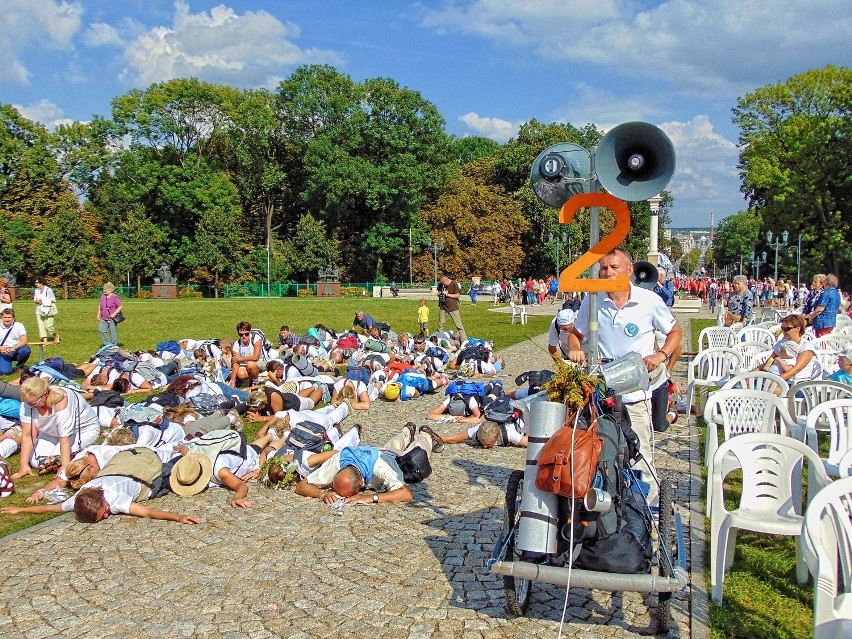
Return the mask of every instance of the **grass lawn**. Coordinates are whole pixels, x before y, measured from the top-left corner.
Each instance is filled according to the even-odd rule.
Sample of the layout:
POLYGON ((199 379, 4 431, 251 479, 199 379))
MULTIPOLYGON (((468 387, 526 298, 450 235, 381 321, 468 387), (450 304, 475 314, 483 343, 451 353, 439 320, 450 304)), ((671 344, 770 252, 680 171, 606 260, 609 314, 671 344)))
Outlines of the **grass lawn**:
MULTIPOLYGON (((744 531, 738 533, 734 564, 725 577, 722 607, 710 602, 710 616, 711 636, 715 639, 805 639, 813 636, 813 585, 799 586, 796 580, 795 542, 792 537, 764 535, 744 531)), ((691 323, 692 345, 697 349, 699 332, 704 328, 716 325, 716 319, 693 319, 691 323)), ((706 582, 709 589, 711 566, 709 552, 710 520, 705 521, 705 532, 708 541, 706 556, 706 582)), ((699 416, 699 433, 704 447, 706 422, 699 416)), ((737 476, 734 472, 732 484, 736 487, 737 476)), ((732 500, 728 507, 736 507, 732 500)))
MULTIPOLYGON (((244 319, 262 330, 275 345, 281 325, 288 325, 300 335, 319 322, 339 332, 351 328, 356 309, 362 309, 377 320, 389 323, 394 331, 417 332, 417 300, 400 298, 393 299, 365 297, 361 298, 322 298, 129 300, 124 303, 125 322, 119 325, 119 341, 126 348, 133 350, 150 350, 158 342, 172 339, 224 337, 236 338, 236 324, 244 319)), ((56 327, 62 343, 45 347, 45 357, 59 356, 71 363, 86 361, 101 345, 96 318, 98 300, 59 300, 56 327)), ((527 325, 511 324, 511 314, 491 312, 492 304, 483 300, 475 306, 462 298, 461 312, 467 335, 492 340, 499 349, 546 332, 552 317, 529 315, 527 325)), ((16 481, 16 494, 1 501, 2 505, 27 505, 24 499, 50 480, 52 476, 26 477, 16 481)), ((4 516, 0 517, 0 537, 29 527, 54 515, 4 516)), ((32 302, 20 299, 15 305, 17 319, 26 326, 30 341, 37 341, 38 335, 32 302)), ((439 314, 436 300, 428 300, 430 311, 430 331, 437 328, 439 314)), ((259 425, 246 424, 246 430, 250 441, 259 425)), ((18 468, 18 455, 9 460, 14 473, 18 468)), ((32 364, 38 360, 37 347, 33 347, 32 364)), ((448 320, 446 330, 454 330, 452 320, 448 320)), ((2 377, 6 382, 15 376, 2 377)), ((553 306, 554 316, 559 307, 553 306)))

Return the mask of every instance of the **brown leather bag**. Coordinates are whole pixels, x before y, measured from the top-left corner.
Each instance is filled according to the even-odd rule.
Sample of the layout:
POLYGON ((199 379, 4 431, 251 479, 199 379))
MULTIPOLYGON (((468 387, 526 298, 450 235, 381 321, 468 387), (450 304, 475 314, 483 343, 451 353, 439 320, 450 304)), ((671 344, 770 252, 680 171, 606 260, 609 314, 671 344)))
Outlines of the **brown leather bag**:
POLYGON ((592 409, 592 423, 587 430, 574 429, 570 424, 577 421, 573 414, 560 429, 556 431, 542 448, 537 464, 538 470, 535 483, 538 489, 571 498, 583 498, 592 486, 596 468, 604 441, 597 436, 596 413, 592 409))

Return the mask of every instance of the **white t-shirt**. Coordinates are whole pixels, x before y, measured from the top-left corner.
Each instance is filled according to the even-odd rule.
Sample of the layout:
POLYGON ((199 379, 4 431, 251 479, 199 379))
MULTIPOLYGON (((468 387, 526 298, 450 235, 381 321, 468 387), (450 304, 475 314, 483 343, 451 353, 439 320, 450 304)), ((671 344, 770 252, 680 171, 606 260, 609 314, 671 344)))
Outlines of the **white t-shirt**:
POLYGON ((25 403, 21 403, 20 418, 22 422, 31 422, 35 424, 40 433, 58 438, 63 437, 70 437, 73 447, 79 448, 94 442, 100 433, 100 425, 97 415, 87 402, 74 391, 52 386, 50 390, 59 390, 64 393, 67 399, 67 404, 65 408, 45 416, 40 415, 37 408, 32 407, 25 403), (82 444, 78 444, 77 440, 78 430, 82 444))
MULTIPOLYGON (((782 338, 773 346, 773 353, 777 358, 783 349, 787 357, 781 358, 787 365, 791 366, 795 365, 798 353, 809 351, 816 353, 814 343, 804 338, 796 346, 796 343, 782 338)), ((812 380, 815 370, 816 357, 814 354, 806 366, 788 381, 792 384, 812 380)), ((770 367, 770 371, 780 375, 782 371, 774 362, 770 367)))
MULTIPOLYGON (((109 506, 109 513, 114 514, 129 514, 129 509, 132 503, 139 497, 142 487, 141 483, 129 477, 115 476, 107 476, 93 479, 81 488, 94 488, 99 487, 103 488, 104 497, 109 506)), ((61 507, 63 512, 73 511, 76 495, 62 502, 61 507)))
POLYGON ((568 340, 571 333, 570 331, 560 331, 555 317, 550 324, 548 335, 548 346, 558 347, 558 351, 564 359, 567 357, 569 352, 569 345, 568 340))
POLYGON ((244 459, 237 455, 227 453, 220 453, 213 465, 213 473, 208 486, 213 487, 223 486, 224 482, 219 477, 219 473, 222 469, 226 468, 232 472, 235 476, 239 477, 255 470, 259 469, 259 455, 258 451, 250 446, 246 447, 246 458, 244 459))
POLYGON ((21 337, 27 334, 26 329, 21 322, 15 321, 9 328, 0 324, 0 347, 7 348, 15 347, 19 342, 21 337))
MULTIPOLYGON (((631 284, 628 301, 619 309, 606 292, 597 293, 599 305, 598 317, 599 321, 598 342, 600 357, 608 359, 614 359, 635 351, 644 358, 656 352, 655 330, 667 336, 676 324, 671 311, 657 294, 652 291, 637 287, 631 284)), ((575 323, 575 329, 584 336, 588 336, 589 328, 589 307, 590 295, 586 295, 581 304, 575 323)), ((664 372, 648 391, 637 391, 623 395, 622 400, 627 404, 649 399, 652 391, 667 381, 667 376, 664 372)))

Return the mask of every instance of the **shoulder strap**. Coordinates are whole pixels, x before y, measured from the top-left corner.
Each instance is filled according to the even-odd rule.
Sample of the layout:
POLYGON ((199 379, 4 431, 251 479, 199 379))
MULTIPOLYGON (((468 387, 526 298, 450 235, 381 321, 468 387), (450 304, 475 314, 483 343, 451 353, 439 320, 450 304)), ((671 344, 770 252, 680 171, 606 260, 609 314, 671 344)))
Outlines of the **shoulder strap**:
POLYGON ((8 338, 11 332, 14 328, 14 323, 7 331, 5 335, 0 343, 0 346, 3 346, 8 338))

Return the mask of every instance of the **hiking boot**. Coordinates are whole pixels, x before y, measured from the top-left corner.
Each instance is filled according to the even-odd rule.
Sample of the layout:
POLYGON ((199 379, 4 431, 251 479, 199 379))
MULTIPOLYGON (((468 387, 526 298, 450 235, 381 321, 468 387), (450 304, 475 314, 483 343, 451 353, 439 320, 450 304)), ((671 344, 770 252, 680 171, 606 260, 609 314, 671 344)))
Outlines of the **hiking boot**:
POLYGON ((409 431, 410 434, 409 445, 413 442, 417 429, 416 425, 415 423, 408 421, 405 426, 409 431))
POLYGON ((419 428, 421 433, 425 433, 431 437, 433 441, 432 452, 436 453, 440 453, 444 448, 444 443, 442 437, 435 432, 432 428, 427 425, 423 425, 419 428))

